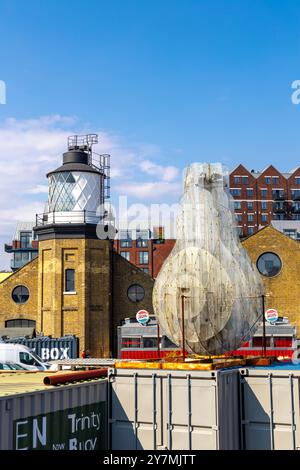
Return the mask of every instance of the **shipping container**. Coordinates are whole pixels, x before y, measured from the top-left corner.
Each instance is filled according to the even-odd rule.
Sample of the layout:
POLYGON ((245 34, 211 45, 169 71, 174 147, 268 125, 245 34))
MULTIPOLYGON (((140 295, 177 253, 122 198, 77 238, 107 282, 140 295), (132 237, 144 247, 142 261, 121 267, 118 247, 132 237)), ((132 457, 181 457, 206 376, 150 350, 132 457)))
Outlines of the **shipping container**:
POLYGON ((79 342, 77 337, 73 336, 66 336, 61 338, 39 337, 30 339, 24 338, 15 338, 4 341, 8 343, 21 344, 35 351, 35 352, 42 360, 47 361, 67 359, 73 359, 78 358, 79 348, 79 342))
POLYGON ((81 383, 56 386, 47 386, 43 384, 44 377, 51 375, 42 372, 34 373, 3 373, 0 377, 1 382, 0 391, 0 450, 92 450, 107 449, 107 379, 99 379, 81 383))
POLYGON ((180 449, 195 450, 240 449, 239 386, 239 369, 233 369, 213 371, 128 369, 116 369, 109 369, 109 388, 110 446, 111 450, 139 450, 143 449, 154 450, 175 450, 180 449))
POLYGON ((242 448, 246 450, 287 450, 300 449, 300 424, 299 403, 300 367, 290 364, 273 365, 265 368, 261 367, 257 368, 241 369, 240 393, 241 399, 241 432, 242 448))

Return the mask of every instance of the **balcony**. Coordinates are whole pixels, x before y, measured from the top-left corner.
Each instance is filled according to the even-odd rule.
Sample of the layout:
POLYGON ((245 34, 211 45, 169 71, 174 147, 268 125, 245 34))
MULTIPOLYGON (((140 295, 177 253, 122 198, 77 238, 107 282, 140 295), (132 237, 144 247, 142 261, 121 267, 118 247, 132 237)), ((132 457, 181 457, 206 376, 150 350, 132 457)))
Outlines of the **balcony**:
POLYGON ((33 247, 33 245, 24 246, 20 247, 22 246, 14 247, 16 246, 5 245, 5 252, 10 253, 17 253, 32 252, 30 253, 37 252, 38 250, 38 246, 36 243, 33 247))
POLYGON ((286 211, 286 205, 276 204, 274 204, 273 207, 273 212, 276 213, 285 213, 286 211))
POLYGON ((22 267, 27 263, 28 263, 29 259, 28 261, 16 261, 13 259, 12 258, 10 265, 11 265, 11 269, 14 270, 20 269, 22 267))
POLYGON ((300 191, 298 194, 298 192, 296 193, 292 192, 291 195, 292 200, 295 201, 300 201, 300 191))
POLYGON ((26 264, 34 259, 38 256, 38 250, 34 250, 30 249, 32 250, 20 251, 20 250, 13 252, 15 253, 14 258, 12 258, 10 263, 11 267, 12 270, 16 270, 21 268, 26 264))
POLYGON ((300 206, 296 205, 294 206, 293 204, 291 207, 291 212, 295 214, 300 214, 300 206))
POLYGON ((272 194, 273 200, 278 201, 283 201, 287 199, 287 195, 284 193, 279 191, 277 192, 278 191, 273 191, 272 194))

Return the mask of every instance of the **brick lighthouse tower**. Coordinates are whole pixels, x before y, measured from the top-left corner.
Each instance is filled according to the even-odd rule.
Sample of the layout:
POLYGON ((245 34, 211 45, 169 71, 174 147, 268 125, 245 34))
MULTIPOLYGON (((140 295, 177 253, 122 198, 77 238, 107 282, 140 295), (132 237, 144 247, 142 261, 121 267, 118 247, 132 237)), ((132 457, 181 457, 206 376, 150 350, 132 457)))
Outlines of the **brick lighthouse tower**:
POLYGON ((111 241, 97 238, 97 224, 102 223, 99 208, 109 196, 109 181, 110 159, 109 155, 96 155, 92 150, 92 146, 99 142, 96 134, 82 136, 71 136, 68 141, 68 150, 63 155, 63 165, 48 174, 48 200, 45 212, 36 216, 36 226, 34 230, 39 241, 38 294, 37 328, 46 335, 50 334, 56 338, 68 334, 73 334, 79 337, 80 349, 88 349, 93 356, 107 357, 111 354, 111 241))

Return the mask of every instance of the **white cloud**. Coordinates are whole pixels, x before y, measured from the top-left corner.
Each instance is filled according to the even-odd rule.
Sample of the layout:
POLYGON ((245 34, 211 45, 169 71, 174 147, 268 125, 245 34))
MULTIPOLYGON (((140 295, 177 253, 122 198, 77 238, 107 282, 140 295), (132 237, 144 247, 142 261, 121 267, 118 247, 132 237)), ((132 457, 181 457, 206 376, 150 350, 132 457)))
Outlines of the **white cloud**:
POLYGON ((40 129, 42 128, 49 129, 50 126, 59 125, 59 126, 76 124, 78 118, 69 116, 63 116, 59 114, 44 116, 35 119, 30 119, 20 120, 13 118, 8 118, 6 121, 7 126, 10 126, 16 129, 21 129, 23 130, 36 128, 40 129))
POLYGON ((33 194, 42 194, 40 193, 47 194, 48 192, 48 186, 46 185, 41 185, 39 184, 35 187, 27 190, 28 193, 33 194))
POLYGON ((140 199, 149 200, 154 200, 161 199, 165 196, 179 196, 181 188, 181 183, 170 182, 160 181, 155 182, 135 183, 130 183, 122 184, 117 186, 118 192, 140 199))
POLYGON ((144 159, 148 157, 154 158, 152 157, 160 157, 161 155, 161 147, 156 144, 147 144, 141 143, 137 145, 139 153, 139 157, 143 159, 144 159))
MULTIPOLYGON (((15 207, 13 211, 9 208, 0 210, 0 217, 2 229, 5 226, 10 228, 12 222, 14 228, 17 221, 21 221, 34 222, 36 213, 43 212, 44 208, 44 202, 31 202, 33 203, 27 202, 29 203, 20 204, 15 207)), ((6 231, 4 228, 4 232, 6 231)))
POLYGON ((172 166, 168 166, 164 167, 153 162, 149 160, 143 160, 139 165, 142 171, 152 176, 155 176, 159 178, 163 181, 169 182, 173 181, 178 178, 179 174, 179 169, 176 167, 172 166))

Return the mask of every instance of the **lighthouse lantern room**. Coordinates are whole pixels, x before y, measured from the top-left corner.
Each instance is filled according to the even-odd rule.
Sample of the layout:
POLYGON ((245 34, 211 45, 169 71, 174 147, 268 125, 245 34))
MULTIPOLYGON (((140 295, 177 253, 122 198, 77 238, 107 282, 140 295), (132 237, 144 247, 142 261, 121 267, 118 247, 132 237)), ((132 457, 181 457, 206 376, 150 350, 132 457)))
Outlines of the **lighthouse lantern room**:
POLYGON ((75 135, 68 138, 68 151, 63 154, 63 165, 47 174, 49 193, 45 213, 37 215, 36 226, 74 224, 91 224, 96 225, 100 220, 100 208, 109 197, 110 183, 110 155, 100 155, 93 152, 93 145, 98 143, 98 134, 83 135, 85 136, 75 135))

